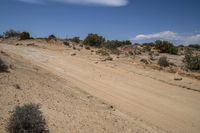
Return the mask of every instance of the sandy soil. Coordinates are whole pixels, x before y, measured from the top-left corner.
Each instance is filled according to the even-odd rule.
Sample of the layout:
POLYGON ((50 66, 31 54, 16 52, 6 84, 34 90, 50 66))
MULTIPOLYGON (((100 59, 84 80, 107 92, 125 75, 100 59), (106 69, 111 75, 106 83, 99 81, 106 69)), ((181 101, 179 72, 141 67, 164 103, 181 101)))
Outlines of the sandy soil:
MULTIPOLYGON (((38 87, 32 87, 26 90, 27 94, 22 93, 24 97, 19 99, 27 98, 22 102, 31 101, 42 103, 44 112, 48 118, 52 132, 63 132, 68 130, 71 132, 142 132, 159 132, 182 133, 198 133, 200 130, 200 82, 197 80, 185 77, 180 81, 173 80, 173 74, 141 67, 123 60, 115 60, 111 62, 101 62, 98 56, 91 53, 86 50, 76 51, 77 55, 73 56, 70 55, 71 49, 55 50, 51 50, 34 47, 15 46, 11 45, 1 44, 0 49, 18 59, 21 57, 20 59, 35 65, 47 71, 48 73, 35 74, 35 79, 30 76, 28 82, 33 81, 32 85, 41 83, 40 84, 53 87, 44 87, 39 89, 38 87), (92 100, 86 96, 89 94, 97 98, 92 100), (56 80, 51 81, 49 78, 53 77, 57 76, 56 80), (115 109, 109 109, 109 105, 113 105, 115 109), (107 104, 102 104, 101 100, 103 100, 107 104), (109 120, 107 120, 107 115, 109 116, 109 120), (38 81, 36 77, 40 77, 38 81), (46 81, 43 77, 47 77, 46 81), (73 96, 68 94, 73 93, 73 96)), ((8 109, 3 109, 5 115, 5 111, 10 110, 14 104, 9 108, 9 101, 5 101, 6 98, 12 101, 15 93, 11 93, 12 89, 21 95, 19 90, 15 90, 11 87, 9 91, 6 91, 1 84, 1 88, 4 89, 1 93, 1 104, 8 109)), ((28 75, 23 72, 18 72, 26 76, 28 75)), ((26 77, 20 81, 22 82, 27 78, 26 77)), ((1 115, 1 119, 5 118, 1 115)))

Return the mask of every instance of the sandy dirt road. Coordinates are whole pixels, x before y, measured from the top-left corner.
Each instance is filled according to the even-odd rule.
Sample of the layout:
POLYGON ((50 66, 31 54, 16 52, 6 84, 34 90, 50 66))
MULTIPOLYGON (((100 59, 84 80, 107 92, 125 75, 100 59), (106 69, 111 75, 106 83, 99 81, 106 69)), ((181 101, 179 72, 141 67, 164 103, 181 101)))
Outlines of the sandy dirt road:
POLYGON ((51 51, 51 50, 29 47, 6 45, 1 45, 0 49, 4 51, 18 55, 34 64, 35 64, 73 83, 81 89, 111 104, 116 108, 127 114, 132 119, 139 123, 146 125, 158 132, 183 133, 200 133, 200 93, 197 91, 189 90, 179 86, 182 83, 188 83, 187 85, 196 90, 200 90, 200 85, 199 81, 185 78, 184 80, 179 83, 175 83, 169 79, 174 75, 151 71, 147 71, 128 64, 118 63, 114 61, 112 62, 101 62, 97 64, 81 55, 73 56, 66 52, 51 51))

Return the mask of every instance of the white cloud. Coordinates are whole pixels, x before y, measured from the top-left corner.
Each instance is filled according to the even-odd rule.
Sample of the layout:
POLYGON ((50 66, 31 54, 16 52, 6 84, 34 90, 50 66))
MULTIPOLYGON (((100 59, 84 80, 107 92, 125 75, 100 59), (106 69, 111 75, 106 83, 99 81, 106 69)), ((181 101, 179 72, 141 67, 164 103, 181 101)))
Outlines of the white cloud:
POLYGON ((196 35, 184 37, 183 38, 182 40, 184 40, 185 44, 200 44, 200 34, 198 34, 196 35))
POLYGON ((139 41, 147 41, 151 40, 149 41, 156 40, 165 40, 173 42, 179 44, 186 44, 184 45, 191 44, 200 44, 200 34, 193 35, 187 36, 180 35, 177 33, 170 31, 164 31, 162 32, 150 34, 142 34, 136 35, 134 38, 130 39, 136 42, 139 41))
POLYGON ((58 2, 69 3, 74 4, 89 5, 94 5, 109 6, 116 6, 116 7, 120 6, 124 6, 128 4, 128 0, 18 0, 18 1, 30 3, 36 3, 51 2, 49 1, 54 2, 58 2))
POLYGON ((169 31, 163 31, 165 32, 161 32, 152 34, 145 34, 147 35, 143 34, 140 34, 138 35, 134 38, 132 39, 137 41, 138 40, 155 39, 165 39, 169 40, 175 38, 176 38, 177 34, 176 36, 176 33, 169 31))

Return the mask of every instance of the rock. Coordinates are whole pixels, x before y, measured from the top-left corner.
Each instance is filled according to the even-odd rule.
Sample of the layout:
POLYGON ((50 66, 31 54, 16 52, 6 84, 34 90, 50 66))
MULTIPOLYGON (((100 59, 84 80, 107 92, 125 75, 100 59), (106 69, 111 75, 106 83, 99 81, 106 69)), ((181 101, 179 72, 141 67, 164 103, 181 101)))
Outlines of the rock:
POLYGON ((175 73, 174 78, 174 80, 182 80, 182 77, 177 73, 175 73))
POLYGON ((113 59, 113 58, 109 56, 105 58, 104 57, 103 61, 112 61, 113 59))
POLYGON ((146 59, 142 59, 139 61, 145 64, 149 64, 149 61, 146 59))
POLYGON ((70 54, 71 56, 75 56, 77 54, 75 52, 71 52, 70 54))

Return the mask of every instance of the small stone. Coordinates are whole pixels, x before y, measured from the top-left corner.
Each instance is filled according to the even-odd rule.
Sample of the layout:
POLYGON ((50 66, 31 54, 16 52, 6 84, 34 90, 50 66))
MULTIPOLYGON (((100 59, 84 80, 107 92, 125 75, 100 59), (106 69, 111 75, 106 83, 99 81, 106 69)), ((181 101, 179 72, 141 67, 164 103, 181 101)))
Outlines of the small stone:
POLYGON ((109 56, 105 58, 104 57, 103 61, 112 61, 113 59, 113 58, 109 56))
POLYGON ((139 61, 145 64, 149 64, 148 60, 146 59, 142 59, 139 61))
POLYGON ((174 78, 174 80, 182 80, 182 77, 177 73, 175 73, 174 78))
POLYGON ((71 52, 70 54, 71 56, 75 56, 77 54, 75 52, 71 52))

